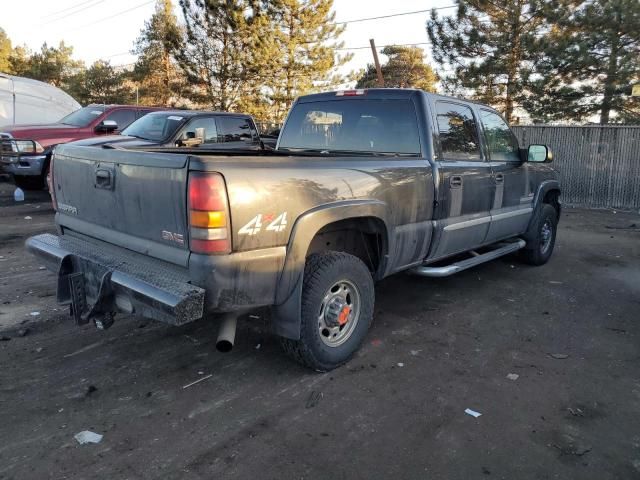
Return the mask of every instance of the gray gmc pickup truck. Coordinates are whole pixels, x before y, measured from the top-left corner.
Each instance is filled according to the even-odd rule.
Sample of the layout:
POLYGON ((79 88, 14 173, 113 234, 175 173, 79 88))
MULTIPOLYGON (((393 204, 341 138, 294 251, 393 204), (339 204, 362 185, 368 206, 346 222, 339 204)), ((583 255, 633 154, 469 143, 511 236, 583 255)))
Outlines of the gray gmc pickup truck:
POLYGON ((300 363, 319 371, 327 371, 346 362, 364 340, 374 313, 374 281, 402 271, 428 277, 447 276, 517 250, 525 263, 544 265, 552 255, 560 211, 560 189, 547 146, 533 144, 523 151, 502 117, 492 107, 409 89, 368 89, 324 93, 300 97, 292 107, 273 152, 228 152, 162 148, 139 151, 64 145, 56 148, 50 182, 59 235, 42 234, 29 239, 26 247, 58 275, 57 301, 71 306, 71 314, 79 325, 93 320, 100 329, 110 327, 117 312, 131 313, 177 325, 220 314, 219 349, 229 349, 234 341, 236 316, 263 307, 270 307, 273 331, 281 337, 284 350, 300 363))

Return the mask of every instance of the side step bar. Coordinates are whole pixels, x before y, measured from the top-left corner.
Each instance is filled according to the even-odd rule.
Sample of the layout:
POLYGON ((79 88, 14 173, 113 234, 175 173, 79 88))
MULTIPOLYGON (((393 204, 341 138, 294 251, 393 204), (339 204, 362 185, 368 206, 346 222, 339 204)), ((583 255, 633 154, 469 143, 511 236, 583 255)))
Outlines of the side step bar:
POLYGON ((521 239, 515 242, 497 244, 497 248, 488 252, 479 255, 472 252, 475 256, 446 266, 440 267, 420 266, 411 270, 411 273, 422 276, 429 277, 442 277, 449 276, 464 270, 495 259, 522 249, 527 243, 521 239))

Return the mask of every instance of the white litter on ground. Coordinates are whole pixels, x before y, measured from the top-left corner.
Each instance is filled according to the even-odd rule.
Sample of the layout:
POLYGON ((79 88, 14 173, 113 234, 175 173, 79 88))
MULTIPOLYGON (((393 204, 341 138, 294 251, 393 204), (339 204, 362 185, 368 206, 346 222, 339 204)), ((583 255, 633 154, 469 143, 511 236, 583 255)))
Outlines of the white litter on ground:
POLYGON ((397 362, 397 366, 400 367, 404 367, 404 363, 399 362, 398 364, 397 362))
POLYGON ((468 408, 466 410, 465 408, 465 413, 474 417, 475 418, 477 418, 483 414, 480 413, 475 411, 468 408))
POLYGON ((32 316, 39 316, 40 314, 40 312, 38 311, 33 311, 32 313, 31 311, 29 315, 32 316))
POLYGON ((514 373, 510 373, 505 377, 508 378, 510 380, 514 381, 518 379, 519 377, 519 375, 514 373))
POLYGON ((103 435, 90 431, 84 431, 77 433, 74 437, 81 445, 89 443, 98 443, 103 439, 103 435))
POLYGON ((209 375, 202 377, 199 379, 195 381, 183 386, 182 388, 185 389, 190 387, 201 382, 210 378, 214 375, 210 374, 209 375))
POLYGON ((30 216, 25 216, 24 219, 27 220, 32 220, 32 217, 30 216))

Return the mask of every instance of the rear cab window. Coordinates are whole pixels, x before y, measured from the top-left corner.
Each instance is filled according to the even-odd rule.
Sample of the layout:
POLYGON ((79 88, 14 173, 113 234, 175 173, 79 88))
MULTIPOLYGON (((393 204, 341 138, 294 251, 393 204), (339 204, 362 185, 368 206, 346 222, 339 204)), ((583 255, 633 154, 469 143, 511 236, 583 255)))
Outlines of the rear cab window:
POLYGON ((443 159, 448 160, 481 161, 480 146, 477 124, 472 111, 470 107, 458 103, 443 101, 436 102, 437 125, 443 159))
POLYGON ((420 155, 421 151, 416 111, 413 102, 408 99, 339 99, 295 104, 280 136, 279 150, 337 152, 352 152, 420 155))

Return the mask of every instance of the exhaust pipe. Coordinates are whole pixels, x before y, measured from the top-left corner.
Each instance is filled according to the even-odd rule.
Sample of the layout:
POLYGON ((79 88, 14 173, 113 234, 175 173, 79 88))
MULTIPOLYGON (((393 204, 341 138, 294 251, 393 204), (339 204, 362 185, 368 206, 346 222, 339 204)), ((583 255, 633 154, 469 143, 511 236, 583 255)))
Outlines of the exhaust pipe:
POLYGON ((237 321, 237 314, 226 314, 222 317, 216 345, 216 349, 222 353, 226 353, 232 350, 235 338, 237 321))

